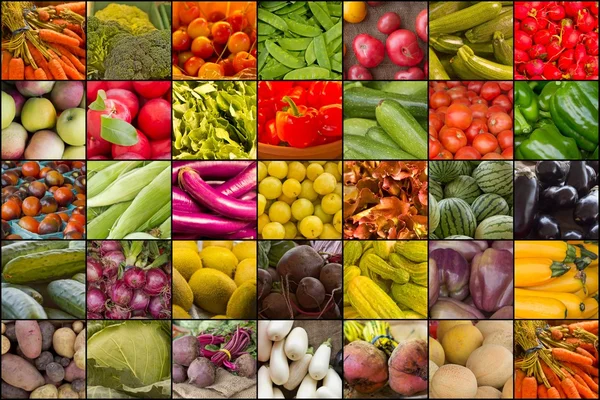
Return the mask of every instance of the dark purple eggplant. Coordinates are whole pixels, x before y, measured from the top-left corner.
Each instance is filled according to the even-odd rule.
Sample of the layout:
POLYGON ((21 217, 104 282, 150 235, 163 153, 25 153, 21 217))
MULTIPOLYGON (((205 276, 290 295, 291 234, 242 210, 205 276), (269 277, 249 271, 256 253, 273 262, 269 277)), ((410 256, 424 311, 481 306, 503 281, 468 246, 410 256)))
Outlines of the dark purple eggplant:
POLYGON ((545 210, 552 211, 556 211, 558 207, 559 209, 567 208, 573 208, 579 199, 579 197, 576 189, 570 186, 552 186, 542 191, 540 198, 540 207, 545 210))
POLYGON ((568 173, 569 167, 568 163, 564 162, 556 161, 541 161, 536 164, 535 172, 538 178, 544 187, 553 186, 559 186, 564 183, 568 173))
POLYGON ((595 225, 591 227, 591 228, 587 233, 585 239, 599 240, 598 225, 598 223, 595 224, 595 225))
POLYGON ((588 195, 582 198, 578 201, 576 205, 573 213, 574 221, 579 225, 584 226, 588 226, 598 222, 598 189, 596 186, 588 195))
POLYGON ((598 174, 599 168, 599 161, 595 160, 597 161, 586 161, 587 165, 592 167, 595 171, 597 175, 598 174))
POLYGON ((553 217, 549 215, 543 214, 539 214, 536 219, 535 231, 538 239, 559 239, 561 236, 561 232, 559 224, 557 220, 553 217))
POLYGON ((518 169, 515 174, 514 187, 514 208, 513 206, 514 234, 516 239, 522 239, 527 237, 533 228, 535 216, 538 210, 538 206, 539 188, 538 181, 533 173, 527 169, 518 169))
POLYGON ((589 177, 586 169, 586 165, 585 161, 570 161, 570 168, 567 176, 566 185, 574 187, 577 191, 580 197, 582 197, 588 194, 590 189, 588 188, 589 182, 589 177))
POLYGON ((595 170, 589 165, 586 165, 586 170, 588 174, 588 190, 591 190, 597 183, 597 174, 595 170))
POLYGON ((562 233, 561 239, 568 240, 577 240, 584 239, 584 233, 578 230, 569 230, 567 231, 562 233))

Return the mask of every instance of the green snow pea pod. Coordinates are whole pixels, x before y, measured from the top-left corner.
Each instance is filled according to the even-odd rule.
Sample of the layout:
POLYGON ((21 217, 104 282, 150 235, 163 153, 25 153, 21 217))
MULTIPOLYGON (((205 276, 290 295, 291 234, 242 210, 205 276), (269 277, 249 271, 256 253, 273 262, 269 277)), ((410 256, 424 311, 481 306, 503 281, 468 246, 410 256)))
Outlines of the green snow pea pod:
POLYGON ((308 5, 314 17, 323 28, 327 30, 332 28, 334 24, 329 14, 329 10, 325 7, 325 10, 321 4, 326 2, 316 2, 310 1, 308 5))
POLYGON ((290 51, 306 51, 307 48, 314 39, 310 38, 300 37, 302 38, 280 38, 278 41, 279 46, 284 49, 290 51))
POLYGON ((280 15, 284 15, 292 12, 302 8, 306 5, 307 2, 303 1, 298 1, 293 4, 288 5, 276 11, 275 10, 275 14, 280 15))
POLYGON ((276 63, 275 65, 268 67, 263 68, 260 74, 263 80, 270 80, 277 79, 289 73, 292 69, 280 63, 276 63))
POLYGON ((330 76, 330 71, 324 68, 315 66, 303 67, 305 68, 296 69, 287 73, 284 78, 286 80, 309 80, 328 79, 330 76))
POLYGON ((341 2, 335 2, 337 3, 329 2, 325 2, 327 3, 327 7, 331 16, 340 17, 341 17, 342 13, 342 6, 341 2))
POLYGON ((271 40, 267 40, 265 43, 267 50, 271 56, 282 64, 292 69, 301 68, 306 65, 303 60, 296 57, 292 55, 285 50, 278 46, 275 42, 271 40))
POLYGON ((327 49, 324 36, 322 33, 321 35, 315 37, 313 41, 315 54, 317 61, 318 65, 331 71, 331 63, 329 57, 327 53, 327 49))
POLYGON ((277 15, 276 15, 271 12, 261 8, 258 8, 258 19, 277 29, 285 32, 288 31, 288 26, 285 20, 277 15))
POLYGON ((306 49, 305 56, 305 58, 307 65, 315 64, 314 63, 316 60, 316 55, 314 49, 314 40, 313 40, 306 49))
POLYGON ((342 24, 341 20, 337 23, 330 29, 325 32, 325 37, 326 43, 330 43, 331 42, 335 39, 342 36, 342 24))
POLYGON ((289 30, 301 36, 308 37, 315 37, 321 34, 322 30, 317 27, 297 22, 289 18, 283 18, 284 22, 286 23, 289 30))

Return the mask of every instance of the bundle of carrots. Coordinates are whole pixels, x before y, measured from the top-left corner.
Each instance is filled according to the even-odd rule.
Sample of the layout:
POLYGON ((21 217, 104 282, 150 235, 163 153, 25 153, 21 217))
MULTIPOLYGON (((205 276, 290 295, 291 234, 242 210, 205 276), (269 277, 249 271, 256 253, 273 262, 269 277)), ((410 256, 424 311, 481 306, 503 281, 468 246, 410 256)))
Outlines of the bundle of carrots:
POLYGON ((518 345, 517 359, 515 363, 515 398, 533 399, 537 398, 598 399, 598 320, 577 322, 555 326, 549 326, 545 321, 533 320, 515 321, 515 340, 518 345))
POLYGON ((66 3, 54 6, 36 8, 33 2, 2 2, 2 19, 3 31, 8 31, 12 34, 2 38, 2 66, 1 79, 6 80, 85 80, 86 48, 85 28, 84 30, 86 2, 76 2, 66 3))

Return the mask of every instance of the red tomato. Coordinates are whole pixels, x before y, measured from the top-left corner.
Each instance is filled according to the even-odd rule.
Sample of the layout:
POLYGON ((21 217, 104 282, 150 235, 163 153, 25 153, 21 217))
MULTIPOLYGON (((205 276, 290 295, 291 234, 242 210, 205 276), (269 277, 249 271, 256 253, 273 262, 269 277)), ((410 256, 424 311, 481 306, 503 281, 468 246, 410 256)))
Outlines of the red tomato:
POLYGON ((471 109, 473 118, 485 118, 488 109, 487 105, 483 104, 472 104, 469 108, 471 109))
POLYGON ((429 136, 429 158, 432 159, 436 157, 443 149, 443 148, 440 142, 435 138, 431 136, 429 136))
POLYGON ((489 107, 486 113, 486 118, 488 118, 492 115, 491 114, 498 112, 503 113, 507 112, 503 108, 496 105, 493 105, 489 107))
POLYGON ((480 154, 484 155, 488 153, 493 152, 498 148, 498 142, 495 136, 489 133, 482 133, 478 135, 473 139, 473 146, 480 154))
POLYGON ((470 146, 465 146, 458 150, 455 155, 454 159, 467 160, 476 160, 481 158, 481 156, 479 152, 474 148, 470 146))
POLYGON ((480 97, 475 98, 471 99, 471 103, 474 104, 483 104, 487 106, 488 105, 488 101, 480 97))
POLYGON ((458 128, 462 130, 467 129, 470 125, 472 121, 472 113, 468 106, 461 104, 452 104, 447 110, 445 118, 445 122, 448 127, 454 128, 458 128))
POLYGON ((498 84, 501 90, 506 92, 511 91, 512 91, 513 86, 513 82, 511 81, 499 81, 498 84))
POLYGON ((452 153, 456 153, 460 148, 467 145, 467 138, 465 134, 462 130, 455 128, 449 128, 439 133, 439 139, 445 149, 446 149, 452 153))
POLYGON ((436 111, 437 114, 440 118, 445 124, 445 118, 446 112, 448 108, 449 107, 444 106, 439 108, 436 111))
POLYGON ((492 105, 495 105, 501 107, 507 112, 512 109, 512 103, 508 97, 508 96, 502 94, 498 96, 492 101, 492 105))
POLYGON ((514 102, 513 97, 513 90, 511 89, 508 93, 508 97, 511 102, 511 104, 514 102))
POLYGON ((501 153, 501 156, 505 158, 506 159, 513 159, 513 146, 511 146, 507 148, 501 153))
POLYGON ((513 123, 512 119, 509 115, 504 112, 494 112, 489 116, 488 123, 489 132, 495 135, 503 131, 512 129, 513 123))
POLYGON ((479 97, 477 93, 471 90, 469 90, 468 92, 467 90, 466 96, 470 103, 473 100, 471 99, 477 98, 479 97))
POLYGON ((433 82, 433 88, 434 92, 443 91, 445 91, 448 87, 446 83, 447 82, 441 82, 437 81, 439 82, 433 82))
POLYGON ((464 132, 467 137, 468 144, 471 144, 476 136, 482 133, 488 133, 488 129, 486 120, 479 118, 474 120, 471 124, 464 132))
POLYGON ((501 94, 501 91, 499 86, 498 83, 494 82, 485 82, 482 87, 481 90, 481 94, 480 92, 481 97, 489 101, 501 94))
POLYGON ((467 90, 473 91, 479 94, 481 90, 482 86, 484 82, 480 81, 470 81, 467 87, 469 89, 467 90))
POLYGON ((444 125, 444 123, 442 119, 438 114, 434 113, 433 114, 429 114, 429 126, 433 126, 437 133, 444 125))
POLYGON ((466 87, 462 86, 457 86, 450 89, 449 89, 447 93, 448 93, 450 97, 454 100, 455 99, 460 98, 465 96, 467 91, 466 87))
POLYGON ((433 159, 444 159, 449 160, 453 159, 453 155, 449 151, 445 149, 438 153, 438 155, 433 159))
POLYGON ((438 133, 436 129, 433 126, 429 125, 428 130, 429 135, 432 136, 437 139, 438 137, 438 133))
POLYGON ((499 160, 503 160, 504 158, 503 156, 497 153, 493 152, 492 152, 484 155, 481 159, 486 160, 492 159, 499 160))
POLYGON ((448 87, 451 88, 462 86, 463 83, 460 81, 448 81, 447 84, 448 87))
POLYGON ((497 135, 497 139, 500 146, 502 150, 504 150, 509 147, 513 147, 513 131, 511 130, 506 130, 501 132, 497 135))
POLYGON ((430 98, 430 106, 434 109, 436 109, 443 106, 448 106, 451 104, 452 100, 449 95, 445 92, 443 91, 438 91, 440 92, 435 92, 430 98))
POLYGON ((463 104, 467 106, 470 106, 471 104, 470 100, 464 97, 459 98, 455 99, 452 102, 452 104, 463 104))

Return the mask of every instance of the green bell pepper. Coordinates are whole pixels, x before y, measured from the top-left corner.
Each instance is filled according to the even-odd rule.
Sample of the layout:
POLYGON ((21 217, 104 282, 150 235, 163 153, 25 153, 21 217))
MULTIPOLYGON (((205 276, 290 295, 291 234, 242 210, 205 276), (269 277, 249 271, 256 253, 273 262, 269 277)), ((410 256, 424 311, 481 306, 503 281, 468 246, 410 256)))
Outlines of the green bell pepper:
POLYGON ((528 122, 522 114, 519 107, 514 107, 514 134, 518 136, 519 135, 527 134, 531 133, 532 129, 531 125, 528 122))
POLYGON ((529 81, 528 84, 531 89, 535 92, 540 93, 543 89, 549 82, 547 81, 529 81))
POLYGON ((514 85, 514 105, 520 109, 522 115, 530 124, 535 122, 538 118, 539 112, 537 101, 537 96, 525 81, 517 81, 514 85))
POLYGON ((557 81, 553 81, 545 85, 538 98, 539 109, 545 111, 550 111, 550 102, 551 98, 554 94, 561 86, 564 82, 557 81))
POLYGON ((550 111, 553 121, 563 135, 574 139, 581 150, 594 151, 598 145, 598 81, 594 82, 567 82, 556 90, 555 94, 550 98, 550 111))
POLYGON ((529 135, 523 135, 519 136, 515 136, 514 139, 514 148, 517 149, 525 140, 529 139, 529 135))
POLYGON ((579 160, 582 158, 576 143, 574 139, 562 136, 558 129, 552 124, 549 123, 534 130, 528 139, 524 140, 520 145, 516 154, 519 155, 519 159, 532 160, 579 160))

